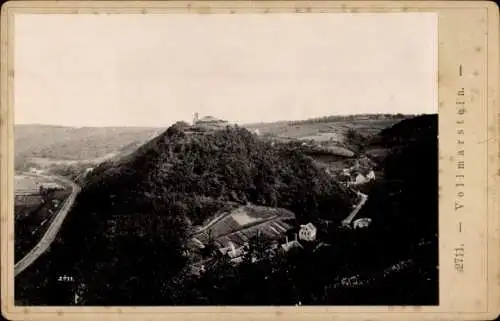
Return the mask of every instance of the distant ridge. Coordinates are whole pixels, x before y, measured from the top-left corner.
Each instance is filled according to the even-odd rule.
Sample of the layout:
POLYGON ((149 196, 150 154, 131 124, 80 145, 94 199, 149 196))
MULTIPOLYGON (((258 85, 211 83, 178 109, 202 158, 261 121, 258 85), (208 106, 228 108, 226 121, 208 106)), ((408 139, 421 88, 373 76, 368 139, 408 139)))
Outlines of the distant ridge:
POLYGON ((40 157, 53 159, 70 160, 86 160, 100 157, 110 153, 115 152, 128 145, 133 144, 142 143, 151 137, 164 129, 158 128, 126 127, 73 127, 49 125, 33 125, 21 124, 14 127, 14 146, 16 161, 16 167, 22 165, 22 162, 32 157, 40 157))

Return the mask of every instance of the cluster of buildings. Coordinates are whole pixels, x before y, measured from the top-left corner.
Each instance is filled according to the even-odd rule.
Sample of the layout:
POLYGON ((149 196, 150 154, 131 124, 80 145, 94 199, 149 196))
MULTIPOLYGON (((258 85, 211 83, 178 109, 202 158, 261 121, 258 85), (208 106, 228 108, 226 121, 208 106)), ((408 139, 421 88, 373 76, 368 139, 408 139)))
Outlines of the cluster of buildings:
POLYGON ((361 185, 367 183, 376 179, 376 175, 373 169, 366 170, 358 169, 351 167, 352 168, 343 169, 341 175, 343 179, 347 186, 352 186, 361 185))
MULTIPOLYGON (((313 223, 307 223, 309 224, 300 225, 300 229, 291 229, 284 232, 284 239, 273 240, 270 245, 266 250, 267 254, 272 255, 279 251, 287 252, 293 249, 304 249, 306 246, 314 248, 320 247, 327 244, 319 242, 317 237, 318 229, 313 223)), ((242 244, 236 244, 230 241, 225 246, 218 248, 219 253, 228 257, 231 263, 236 264, 243 262, 244 257, 249 253, 250 247, 249 243, 245 242, 242 244)), ((205 272, 205 263, 210 260, 199 262, 193 266, 195 272, 205 272)), ((250 261, 254 262, 258 261, 258 257, 252 256, 250 261)))
MULTIPOLYGON (((209 251, 213 254, 213 250, 218 251, 220 255, 227 256, 230 262, 237 264, 241 263, 245 258, 249 258, 253 263, 259 260, 251 251, 249 242, 253 236, 263 236, 267 241, 265 253, 271 257, 279 251, 287 252, 293 249, 304 249, 314 251, 322 247, 331 245, 321 241, 323 233, 329 229, 329 225, 337 225, 332 221, 319 220, 318 226, 311 222, 297 226, 293 223, 295 214, 280 209, 249 205, 234 210, 221 218, 207 228, 193 236, 192 243, 202 250, 211 238, 215 248, 209 251), (281 211, 280 214, 274 211, 281 211)), ((360 202, 354 205, 353 210, 348 216, 349 226, 354 229, 361 229, 368 228, 373 220, 369 218, 363 218, 353 219, 366 201, 366 195, 358 193, 361 197, 360 202)), ((204 272, 205 264, 211 260, 211 255, 207 253, 209 257, 198 261, 192 266, 195 273, 204 272)), ((369 181, 375 179, 375 173, 371 170, 363 176, 369 181)))
MULTIPOLYGON (((331 245, 323 242, 318 239, 318 228, 312 223, 300 225, 300 229, 296 230, 293 229, 284 234, 284 242, 275 242, 265 251, 271 255, 279 251, 287 252, 293 249, 309 249, 314 251, 320 248, 331 245)), ((219 253, 228 257, 230 262, 236 265, 243 262, 245 256, 249 253, 250 247, 247 241, 242 246, 238 246, 231 242, 229 242, 226 246, 218 249, 219 253)), ((199 274, 205 272, 208 263, 211 259, 206 259, 191 266, 192 272, 199 274)), ((356 287, 362 285, 358 276, 348 278, 343 278, 340 284, 343 286, 356 287)), ((354 228, 365 228, 369 226, 371 222, 371 218, 360 218, 362 219, 355 220, 353 224, 354 228)), ((253 256, 249 259, 254 263, 259 260, 257 257, 253 256)))
POLYGON ((207 116, 200 118, 198 114, 199 113, 195 113, 192 124, 186 132, 199 133, 210 132, 215 130, 222 129, 229 125, 230 125, 228 121, 216 118, 211 116, 207 116))
MULTIPOLYGON (((222 129, 228 126, 232 124, 225 120, 213 117, 214 116, 205 116, 200 118, 198 113, 195 113, 193 119, 192 124, 186 132, 196 134, 210 132, 218 129, 222 129)), ((256 135, 260 136, 262 132, 258 129, 249 130, 256 135)))

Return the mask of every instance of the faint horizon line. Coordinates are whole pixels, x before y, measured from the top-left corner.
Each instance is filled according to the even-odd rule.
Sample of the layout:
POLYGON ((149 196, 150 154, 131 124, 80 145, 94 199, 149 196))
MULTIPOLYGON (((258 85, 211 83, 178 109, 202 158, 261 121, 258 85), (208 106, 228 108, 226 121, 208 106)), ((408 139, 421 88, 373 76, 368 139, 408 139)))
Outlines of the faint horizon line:
MULTIPOLYGON (((438 112, 407 113, 387 112, 382 112, 380 113, 364 113, 342 114, 333 114, 308 118, 285 120, 266 121, 258 122, 260 121, 250 122, 237 122, 225 119, 231 124, 235 124, 243 126, 247 125, 262 124, 284 123, 314 120, 318 120, 330 117, 348 117, 352 116, 356 117, 363 116, 374 116, 387 115, 396 116, 394 115, 410 116, 431 115, 438 114, 438 112)), ((181 119, 168 124, 162 125, 122 125, 83 125, 83 126, 46 123, 22 123, 14 122, 14 126, 40 126, 53 127, 76 128, 138 128, 136 129, 145 128, 167 128, 173 124, 180 121, 186 121, 181 119)), ((199 116, 202 118, 206 116, 210 116, 220 119, 212 114, 207 114, 204 116, 199 116)))

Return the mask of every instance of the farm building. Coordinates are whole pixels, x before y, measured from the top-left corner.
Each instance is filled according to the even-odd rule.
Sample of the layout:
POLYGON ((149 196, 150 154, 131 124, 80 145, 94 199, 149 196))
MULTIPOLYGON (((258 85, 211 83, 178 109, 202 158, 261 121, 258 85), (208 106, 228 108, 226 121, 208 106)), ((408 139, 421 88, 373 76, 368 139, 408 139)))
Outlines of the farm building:
POLYGON ((375 180, 376 176, 374 171, 372 170, 368 170, 364 171, 360 170, 353 170, 353 173, 351 177, 352 179, 351 184, 356 185, 360 185, 375 180))

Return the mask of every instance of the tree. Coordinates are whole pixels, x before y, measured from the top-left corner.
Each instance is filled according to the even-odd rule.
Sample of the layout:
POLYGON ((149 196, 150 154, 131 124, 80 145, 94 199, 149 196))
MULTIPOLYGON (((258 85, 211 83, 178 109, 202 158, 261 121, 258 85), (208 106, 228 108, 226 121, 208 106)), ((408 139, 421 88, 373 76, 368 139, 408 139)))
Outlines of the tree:
POLYGON ((251 261, 256 260, 258 261, 269 258, 269 251, 273 242, 267 237, 263 235, 259 232, 248 241, 248 250, 244 258, 251 261))
POLYGON ((211 229, 209 229, 208 232, 208 240, 206 245, 205 243, 205 247, 200 250, 200 253, 204 259, 205 258, 209 257, 212 255, 217 251, 217 247, 215 243, 215 238, 214 240, 213 234, 211 229))

